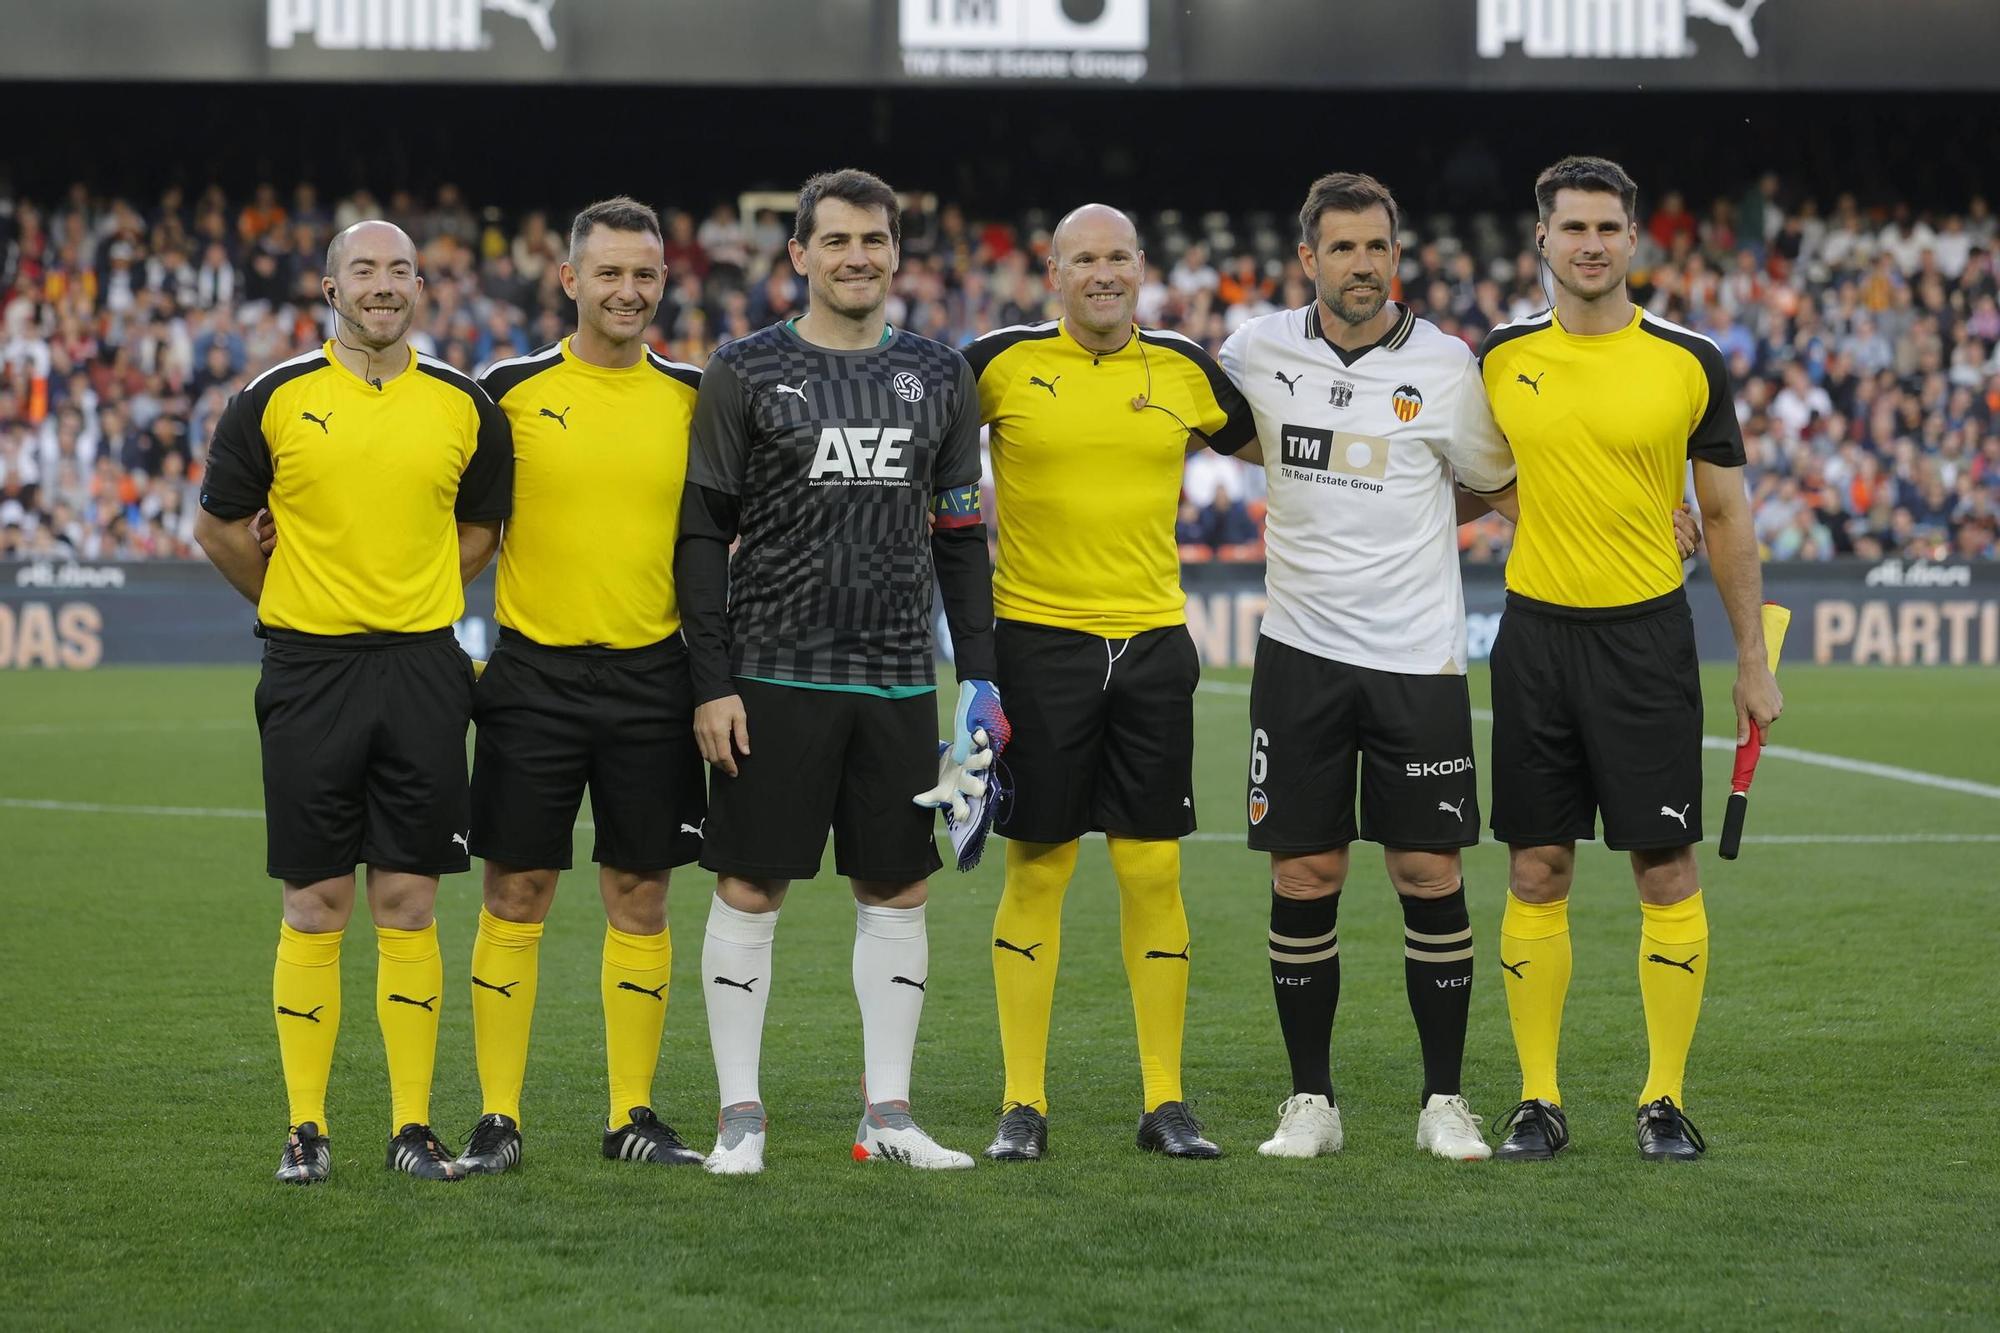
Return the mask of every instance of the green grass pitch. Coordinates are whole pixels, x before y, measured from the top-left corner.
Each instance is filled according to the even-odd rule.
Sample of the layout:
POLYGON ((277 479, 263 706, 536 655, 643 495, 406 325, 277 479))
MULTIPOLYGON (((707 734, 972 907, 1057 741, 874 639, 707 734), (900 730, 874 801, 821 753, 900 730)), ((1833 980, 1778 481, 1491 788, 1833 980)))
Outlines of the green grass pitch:
MULTIPOLYGON (((1956 790, 1767 756, 1741 861, 1701 853, 1716 955, 1687 1095, 1711 1152, 1694 1168, 1640 1163, 1630 1134, 1645 1042, 1635 976, 1637 914, 1623 857, 1592 847, 1581 853, 1563 1074, 1577 1150, 1553 1166, 1454 1165, 1419 1158, 1412 1146, 1419 1072, 1401 976, 1399 916, 1374 849, 1361 847, 1342 917, 1344 981, 1334 1065, 1350 1143, 1340 1158, 1281 1164, 1255 1155, 1288 1088, 1264 959, 1266 870, 1242 844, 1243 673, 1214 672, 1198 703, 1201 838, 1185 845, 1185 886, 1195 945, 1185 1082, 1227 1160, 1173 1164, 1135 1151, 1138 1075, 1104 847, 1088 844, 1070 894, 1051 1058, 1052 1155, 1045 1163, 936 1177, 850 1162, 861 1040, 849 983, 850 897, 832 877, 795 888, 781 923, 763 1082, 773 1119, 767 1174, 735 1181, 605 1162, 597 1154, 604 1084, 596 977, 602 914, 588 877, 567 880, 547 934, 526 1106, 526 1163, 512 1175, 441 1188, 384 1172, 386 1103, 367 917, 358 911, 345 950, 346 1017, 333 1084, 334 1180, 306 1192, 270 1180, 286 1118, 268 998, 278 894, 263 877, 249 670, 134 670, 6 676, 0 694, 0 1325, 24 1327, 748 1327, 768 1323, 877 1327, 1996 1326, 2000 1161, 1993 1144, 2000 903, 2000 672, 1788 668, 1781 744, 1963 779, 1989 790, 1956 790), (36 807, 33 802, 199 808, 203 816, 36 807)), ((974 1152, 989 1139, 1001 1081, 987 944, 1002 857, 933 882, 931 984, 916 1070, 917 1110, 939 1140, 974 1152)), ((676 957, 658 1106, 704 1147, 716 1096, 697 975, 709 877, 690 867, 670 895, 676 957)), ((1516 1100, 1517 1078, 1495 957, 1505 855, 1489 842, 1466 858, 1481 953, 1465 1084, 1476 1111, 1495 1115, 1516 1100)), ((439 900, 448 987, 433 1108, 455 1142, 478 1113, 466 991, 479 881, 452 877, 439 900)), ((1719 830, 1729 755, 1709 753, 1706 826, 1719 830)), ((1727 675, 1707 677, 1711 732, 1727 729, 1727 675)))

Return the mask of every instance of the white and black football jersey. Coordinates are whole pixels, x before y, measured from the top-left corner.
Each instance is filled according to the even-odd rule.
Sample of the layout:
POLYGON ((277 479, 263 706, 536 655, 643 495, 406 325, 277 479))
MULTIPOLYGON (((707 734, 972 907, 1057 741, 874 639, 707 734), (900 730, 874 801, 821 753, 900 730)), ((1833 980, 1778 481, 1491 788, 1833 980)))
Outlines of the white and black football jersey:
POLYGON ((1268 476, 1266 636, 1303 651, 1366 668, 1416 674, 1465 671, 1467 652, 1463 593, 1458 569, 1453 478, 1472 491, 1492 494, 1511 486, 1516 472, 1511 452, 1491 414, 1473 352, 1406 308, 1379 342, 1348 352, 1324 337, 1317 303, 1247 321, 1222 346, 1220 364, 1252 404, 1268 476))

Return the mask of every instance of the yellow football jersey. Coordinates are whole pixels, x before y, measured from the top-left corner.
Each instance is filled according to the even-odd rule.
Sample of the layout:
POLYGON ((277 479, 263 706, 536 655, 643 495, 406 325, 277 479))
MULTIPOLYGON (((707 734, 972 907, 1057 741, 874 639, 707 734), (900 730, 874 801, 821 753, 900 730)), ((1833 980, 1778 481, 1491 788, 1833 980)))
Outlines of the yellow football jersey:
POLYGON ((202 505, 220 519, 242 519, 268 506, 281 536, 266 573, 257 615, 265 625, 318 635, 429 631, 450 625, 464 612, 456 523, 498 521, 509 514, 513 453, 506 418, 469 376, 414 351, 403 374, 366 382, 334 358, 330 343, 278 365, 252 380, 229 404, 218 421, 202 482, 202 505))
POLYGON ((1607 335, 1580 336, 1563 329, 1552 312, 1493 330, 1481 350, 1482 377, 1494 415, 1517 461, 1520 519, 1505 574, 1508 590, 1539 601, 1575 607, 1624 606, 1661 596, 1681 586, 1684 571, 1673 536, 1672 514, 1683 495, 1687 461, 1693 457, 1721 466, 1742 466, 1746 459, 1726 366, 1715 342, 1638 309, 1628 326, 1607 335))
POLYGON ((1099 355, 1080 345, 1058 321, 999 330, 971 342, 964 351, 978 379, 982 420, 988 424, 1000 544, 992 587, 996 617, 1119 637, 1185 622, 1185 603, 1174 531, 1186 454, 1201 442, 1232 454, 1254 435, 1254 419, 1240 394, 1201 345, 1177 333, 1138 328, 1120 350, 1099 355))
POLYGON ((542 645, 641 648, 670 637, 680 626, 672 569, 688 457, 689 431, 700 378, 699 369, 646 352, 639 363, 621 370, 598 366, 575 357, 566 338, 529 356, 495 363, 480 380, 512 423, 515 459, 514 502, 500 551, 496 598, 497 621, 542 645))

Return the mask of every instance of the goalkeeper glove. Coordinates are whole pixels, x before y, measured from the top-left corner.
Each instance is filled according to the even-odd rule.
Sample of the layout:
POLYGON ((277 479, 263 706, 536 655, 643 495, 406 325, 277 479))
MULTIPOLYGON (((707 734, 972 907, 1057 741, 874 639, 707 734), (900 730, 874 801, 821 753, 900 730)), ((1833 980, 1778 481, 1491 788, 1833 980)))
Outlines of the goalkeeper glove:
POLYGON ((1000 692, 992 682, 983 680, 961 681, 955 716, 951 751, 953 760, 962 765, 967 763, 975 749, 990 743, 994 755, 1002 752, 1011 738, 1011 726, 1002 708, 1000 692))
POLYGON ((981 774, 993 763, 995 751, 985 745, 986 734, 982 729, 973 738, 978 746, 963 763, 955 758, 949 746, 940 745, 938 784, 932 788, 912 797, 913 803, 923 807, 947 809, 949 820, 964 822, 972 811, 966 799, 984 797, 987 784, 981 774))

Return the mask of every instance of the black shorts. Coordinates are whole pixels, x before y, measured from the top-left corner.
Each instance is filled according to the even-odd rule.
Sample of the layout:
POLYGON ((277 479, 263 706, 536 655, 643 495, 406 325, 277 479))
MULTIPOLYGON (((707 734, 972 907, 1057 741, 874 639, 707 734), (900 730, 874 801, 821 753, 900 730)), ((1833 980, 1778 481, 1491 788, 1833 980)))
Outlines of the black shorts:
POLYGON ((1122 639, 1002 619, 996 623, 997 682, 1014 733, 998 764, 1001 790, 1008 793, 996 809, 994 831, 1011 839, 1062 844, 1092 830, 1131 838, 1160 839, 1185 837, 1197 827, 1192 799, 1193 697, 1201 673, 1198 654, 1186 626, 1161 627, 1122 639))
POLYGON ((259 630, 266 640, 255 706, 261 741, 267 829, 267 871, 275 879, 310 882, 347 875, 361 862, 376 869, 434 876, 468 870, 469 803, 464 741, 474 693, 471 662, 446 628, 423 634, 308 635, 274 628, 259 630))
POLYGON ((678 636, 641 649, 547 648, 503 627, 500 644, 475 688, 476 735, 472 781, 472 851, 515 869, 568 869, 572 863, 573 834, 581 797, 588 786, 595 830, 592 860, 630 871, 658 870, 693 862, 699 854, 706 804, 703 770, 692 729, 693 702, 687 650, 678 636))
POLYGON ((853 878, 906 884, 926 878, 942 865, 934 840, 938 812, 914 804, 912 798, 937 784, 939 731, 935 692, 895 700, 871 694, 768 683, 739 677, 734 681, 745 708, 750 754, 737 756, 738 777, 712 769, 710 807, 700 864, 711 870, 750 879, 808 879, 818 874, 829 828, 833 829, 837 872, 853 878))
POLYGON ((1255 653, 1250 708, 1252 735, 1248 789, 1249 847, 1279 854, 1305 855, 1341 847, 1360 837, 1394 849, 1445 850, 1475 845, 1480 837, 1469 694, 1465 676, 1404 674, 1342 663, 1260 636, 1255 653), (1360 758, 1360 822, 1356 824, 1357 751, 1360 758))
POLYGON ((1620 850, 1671 849, 1701 840, 1703 707, 1692 617, 1681 590, 1662 597, 1626 607, 1584 609, 1553 606, 1510 593, 1492 653, 1494 834, 1511 845, 1551 845, 1596 837, 1595 812, 1602 811, 1605 845, 1620 850))

